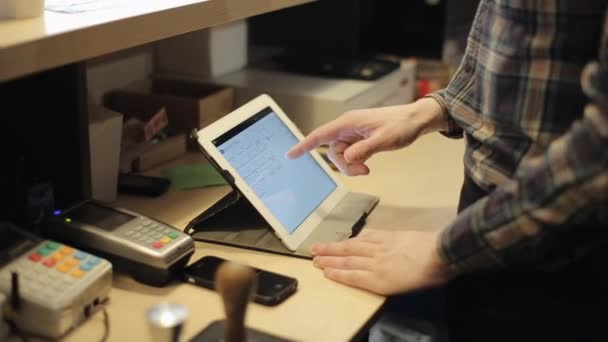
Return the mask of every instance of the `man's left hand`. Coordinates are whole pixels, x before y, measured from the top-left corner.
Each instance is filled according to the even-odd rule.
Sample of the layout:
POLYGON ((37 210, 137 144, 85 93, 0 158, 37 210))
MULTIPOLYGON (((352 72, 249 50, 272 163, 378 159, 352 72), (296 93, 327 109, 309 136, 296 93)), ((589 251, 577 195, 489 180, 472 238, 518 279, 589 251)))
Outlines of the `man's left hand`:
POLYGON ((338 243, 317 244, 312 246, 313 261, 314 265, 322 269, 326 277, 335 281, 383 295, 391 295, 403 293, 419 289, 438 286, 448 281, 450 277, 447 265, 441 259, 437 249, 438 244, 439 232, 405 231, 390 231, 368 230, 362 232, 359 236, 338 243))

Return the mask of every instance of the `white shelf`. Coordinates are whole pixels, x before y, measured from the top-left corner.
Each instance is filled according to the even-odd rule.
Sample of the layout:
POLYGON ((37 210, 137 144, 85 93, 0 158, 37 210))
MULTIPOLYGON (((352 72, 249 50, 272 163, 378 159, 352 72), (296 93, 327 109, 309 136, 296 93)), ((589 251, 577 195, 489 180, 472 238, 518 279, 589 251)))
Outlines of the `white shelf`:
POLYGON ((0 82, 20 77, 32 73, 83 60, 188 32, 276 10, 313 1, 313 0, 131 0, 125 0, 125 5, 111 10, 102 10, 86 13, 68 14, 46 11, 42 17, 33 19, 13 20, 0 20, 0 82))

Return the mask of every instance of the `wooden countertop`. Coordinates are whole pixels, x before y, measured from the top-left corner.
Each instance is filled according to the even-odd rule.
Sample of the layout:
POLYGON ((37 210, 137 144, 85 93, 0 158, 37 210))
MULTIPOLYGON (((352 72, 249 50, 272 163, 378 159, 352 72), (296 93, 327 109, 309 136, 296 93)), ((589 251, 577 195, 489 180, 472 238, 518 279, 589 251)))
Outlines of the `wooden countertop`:
MULTIPOLYGON (((364 177, 341 177, 352 190, 372 193, 380 196, 380 203, 369 216, 365 229, 441 229, 453 219, 463 176, 462 163, 463 143, 434 134, 423 137, 412 146, 404 150, 380 154, 370 160, 371 175, 364 177)), ((299 280, 298 292, 277 307, 266 307, 251 303, 246 322, 251 327, 277 335, 302 341, 349 341, 376 313, 384 302, 384 297, 335 283, 324 278, 321 271, 312 266, 309 260, 294 258, 206 243, 196 242, 197 248, 191 262, 205 255, 215 255, 295 277, 299 280)), ((184 333, 188 339, 214 320, 224 318, 219 296, 214 292, 188 284, 173 284, 164 288, 155 288, 143 285, 123 275, 116 275, 108 309, 111 325, 109 341, 149 341, 144 311, 150 306, 164 300, 186 305, 191 312, 184 333)), ((186 191, 172 191, 158 199, 124 197, 117 201, 120 205, 160 219, 180 228, 229 190, 226 186, 186 191)), ((90 320, 66 337, 66 341, 95 340, 103 335, 103 316, 97 313, 90 320)), ((200 155, 193 154, 173 163, 196 162, 204 161, 200 155)), ((160 172, 160 167, 151 174, 160 172)))

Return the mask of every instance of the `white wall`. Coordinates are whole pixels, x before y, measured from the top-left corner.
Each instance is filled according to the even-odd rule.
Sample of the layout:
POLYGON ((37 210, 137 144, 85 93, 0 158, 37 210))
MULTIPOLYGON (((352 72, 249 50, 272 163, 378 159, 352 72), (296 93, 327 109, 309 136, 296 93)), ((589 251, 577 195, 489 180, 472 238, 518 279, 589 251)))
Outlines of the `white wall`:
POLYGON ((87 69, 88 89, 90 98, 94 103, 98 104, 102 103, 103 96, 107 91, 123 87, 136 80, 148 78, 152 73, 154 69, 153 46, 149 44, 107 55, 96 58, 87 62, 87 69))

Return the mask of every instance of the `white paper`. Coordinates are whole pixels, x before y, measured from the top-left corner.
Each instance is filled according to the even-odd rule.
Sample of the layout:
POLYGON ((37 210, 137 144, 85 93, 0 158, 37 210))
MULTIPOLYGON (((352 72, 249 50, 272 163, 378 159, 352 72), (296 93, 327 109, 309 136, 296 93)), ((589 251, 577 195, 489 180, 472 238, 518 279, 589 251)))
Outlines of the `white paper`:
POLYGON ((112 9, 125 5, 129 1, 121 0, 46 0, 45 5, 46 10, 63 13, 81 13, 101 10, 112 9))

